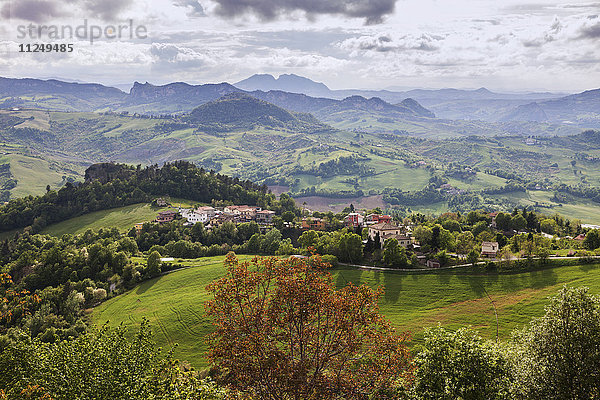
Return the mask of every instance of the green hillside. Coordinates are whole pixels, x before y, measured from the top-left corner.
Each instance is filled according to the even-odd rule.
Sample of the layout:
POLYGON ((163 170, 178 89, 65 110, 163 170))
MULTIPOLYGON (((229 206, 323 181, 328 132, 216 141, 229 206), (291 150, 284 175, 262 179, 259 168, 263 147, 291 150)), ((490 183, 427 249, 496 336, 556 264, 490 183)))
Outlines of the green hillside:
POLYGON ((159 209, 150 205, 145 203, 141 203, 113 209, 93 212, 58 223, 49 226, 42 230, 41 234, 48 234, 56 236, 60 236, 64 234, 78 234, 83 233, 89 229, 97 230, 101 228, 108 228, 115 227, 122 231, 130 229, 138 222, 147 222, 155 219, 159 209))
MULTIPOLYGON (((498 311, 501 339, 508 339, 513 329, 524 326, 532 317, 541 315, 548 296, 552 295, 564 284, 575 286, 589 286, 593 293, 600 293, 600 265, 563 267, 536 272, 527 272, 511 274, 466 274, 447 272, 432 274, 377 272, 348 269, 337 269, 333 271, 334 281, 340 287, 349 282, 358 283, 365 282, 372 286, 383 285, 386 291, 381 301, 381 310, 400 329, 412 331, 416 342, 422 337, 422 328, 439 324, 452 328, 468 325, 478 328, 485 337, 495 337, 496 325, 492 306, 484 291, 484 287, 495 302, 498 311)), ((157 342, 160 346, 170 347, 176 342, 175 356, 190 361, 193 366, 200 367, 207 365, 202 353, 206 350, 205 336, 212 330, 211 325, 204 312, 203 302, 208 298, 205 288, 207 284, 224 273, 223 256, 192 260, 175 261, 193 268, 175 272, 147 282, 128 292, 106 302, 94 309, 92 319, 98 325, 108 321, 111 326, 122 324, 134 327, 144 317, 149 318, 154 328, 157 342)), ((251 256, 240 256, 245 259, 251 256)))
MULTIPOLYGON (((148 222, 155 219, 159 211, 164 210, 164 208, 156 207, 146 203, 141 203, 112 209, 93 212, 61 222, 51 225, 43 229, 41 233, 56 236, 60 236, 64 234, 78 234, 83 233, 89 229, 97 230, 101 228, 117 228, 121 231, 126 231, 134 227, 137 222, 148 222)), ((196 203, 183 199, 171 199, 171 204, 175 207, 188 207, 196 203)))

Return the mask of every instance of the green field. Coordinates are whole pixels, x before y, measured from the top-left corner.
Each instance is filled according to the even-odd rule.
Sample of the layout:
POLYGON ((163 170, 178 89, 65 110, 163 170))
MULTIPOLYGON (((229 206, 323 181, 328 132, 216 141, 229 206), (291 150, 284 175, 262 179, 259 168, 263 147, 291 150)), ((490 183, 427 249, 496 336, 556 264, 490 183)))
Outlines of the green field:
MULTIPOLYGON (((420 341, 424 327, 440 324, 450 328, 470 325, 480 330, 483 335, 490 338, 495 336, 496 326, 492 304, 485 294, 484 287, 495 302, 498 312, 501 339, 509 338, 511 330, 526 325, 532 317, 541 315, 548 296, 555 294, 562 285, 587 286, 595 293, 600 292, 600 265, 555 268, 542 271, 511 274, 463 274, 451 272, 441 272, 433 274, 378 272, 349 269, 338 269, 333 271, 335 284, 340 287, 349 282, 357 283, 365 282, 372 286, 383 285, 386 291, 381 301, 381 310, 398 328, 412 332, 416 342, 420 341)), ((206 346, 204 338, 212 330, 210 322, 204 312, 203 302, 208 298, 205 288, 208 283, 222 275, 224 271, 222 264, 224 256, 181 261, 181 263, 195 267, 172 273, 144 283, 129 292, 105 302, 93 311, 92 318, 97 325, 108 321, 112 327, 122 323, 127 326, 137 325, 143 317, 148 318, 153 325, 158 345, 168 348, 178 342, 174 356, 190 361, 193 366, 202 367, 207 364, 203 356, 206 346)))
POLYGON ((537 190, 536 191, 518 192, 494 196, 489 196, 503 202, 505 199, 511 202, 517 203, 518 207, 531 206, 535 207, 537 203, 536 210, 547 215, 559 214, 570 219, 578 219, 585 223, 600 224, 600 204, 591 200, 581 199, 576 199, 569 203, 559 204, 552 200, 554 192, 537 190))
MULTIPOLYGON (((0 164, 10 164, 10 171, 13 177, 17 182, 16 187, 10 192, 13 198, 23 197, 29 195, 41 195, 45 193, 48 184, 53 190, 62 187, 66 182, 63 177, 76 179, 80 179, 80 174, 84 169, 72 163, 65 163, 54 161, 48 161, 39 157, 34 157, 12 153, 7 151, 0 154, 0 164)), ((5 149, 1 147, 0 151, 5 149)))
MULTIPOLYGON (((97 307, 92 314, 93 321, 97 324, 110 323, 113 327, 122 323, 127 326, 138 325, 144 317, 149 319, 153 327, 157 344, 165 348, 170 348, 176 343, 175 357, 187 360, 194 366, 201 367, 206 364, 203 355, 207 348, 204 337, 211 332, 212 326, 204 312, 204 301, 209 298, 205 288, 208 283, 224 274, 223 262, 225 255, 191 260, 181 261, 182 265, 195 266, 192 268, 171 273, 143 283, 133 290, 110 300, 97 307)), ((251 256, 240 256, 240 259, 247 259, 251 256)))
MULTIPOLYGON (((41 233, 56 236, 61 236, 64 234, 78 234, 83 233, 89 229, 97 230, 101 228, 108 228, 115 227, 122 231, 130 230, 137 222, 148 222, 155 219, 159 211, 166 209, 152 206, 146 203, 141 203, 107 210, 98 211, 86 214, 51 225, 45 228, 41 233)), ((171 199, 171 203, 173 207, 190 207, 194 202, 183 199, 171 199)))
POLYGON ((132 228, 136 223, 150 221, 154 219, 160 209, 156 207, 153 207, 146 203, 141 203, 113 209, 94 212, 90 213, 51 225, 45 228, 41 233, 57 236, 61 236, 64 234, 78 234, 83 233, 90 228, 96 230, 103 228, 115 227, 123 231, 132 228))

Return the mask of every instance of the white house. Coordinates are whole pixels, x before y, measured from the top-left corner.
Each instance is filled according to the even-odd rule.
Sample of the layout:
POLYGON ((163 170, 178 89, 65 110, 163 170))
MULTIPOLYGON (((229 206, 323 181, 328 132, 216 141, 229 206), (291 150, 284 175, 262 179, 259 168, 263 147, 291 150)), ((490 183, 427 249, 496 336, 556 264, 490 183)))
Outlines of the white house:
POLYGON ((499 246, 498 242, 491 242, 484 241, 482 244, 481 256, 486 257, 495 258, 499 250, 499 246))
POLYGON ((196 210, 189 209, 179 208, 179 212, 183 218, 187 220, 187 223, 193 225, 199 222, 204 223, 208 222, 210 218, 206 212, 199 212, 196 210))

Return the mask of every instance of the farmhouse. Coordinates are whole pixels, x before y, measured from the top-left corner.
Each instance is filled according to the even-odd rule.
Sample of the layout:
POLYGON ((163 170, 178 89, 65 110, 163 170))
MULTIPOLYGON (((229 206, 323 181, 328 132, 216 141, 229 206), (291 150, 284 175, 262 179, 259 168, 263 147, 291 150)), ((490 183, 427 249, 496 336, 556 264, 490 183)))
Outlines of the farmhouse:
POLYGON ((261 211, 261 207, 250 206, 246 205, 235 205, 231 206, 228 206, 224 207, 223 211, 226 212, 237 214, 245 214, 250 213, 254 214, 259 211, 261 211))
POLYGON ((208 206, 201 206, 196 209, 196 212, 202 214, 206 214, 209 220, 213 218, 216 214, 216 210, 217 211, 214 207, 208 206))
POLYGON ((192 225, 193 225, 199 222, 204 223, 208 222, 209 218, 207 213, 202 213, 195 210, 179 208, 179 212, 183 218, 187 220, 187 224, 192 225))
POLYGON ((303 218, 301 228, 304 230, 313 230, 324 231, 326 228, 326 223, 324 219, 320 218, 303 218))
MULTIPOLYGON (((393 238, 397 240, 399 245, 405 248, 408 248, 413 242, 412 238, 405 235, 392 235, 388 237, 385 239, 393 238)), ((384 244, 383 242, 382 245, 384 244)))
POLYGON ((496 218, 499 214, 499 212, 493 212, 488 214, 488 216, 492 218, 491 225, 491 227, 496 228, 497 228, 496 219, 496 218))
POLYGON ((267 224, 271 224, 272 222, 273 217, 275 214, 275 212, 270 210, 261 210, 263 211, 258 211, 255 218, 257 223, 267 224))
POLYGON ((210 220, 210 226, 212 227, 216 227, 221 225, 226 222, 235 222, 235 215, 231 213, 228 213, 220 212, 215 215, 215 217, 210 220))
POLYGON ((499 247, 498 242, 489 242, 484 241, 482 244, 481 256, 486 257, 495 258, 499 249, 499 247))
POLYGON ((389 238, 393 238, 397 239, 400 245, 406 248, 412 244, 412 239, 409 237, 403 234, 401 227, 388 223, 380 223, 369 226, 368 231, 368 235, 373 241, 378 235, 382 247, 385 241, 385 240, 389 238))
POLYGON ((392 217, 388 215, 373 214, 369 214, 366 218, 366 224, 369 225, 381 223, 391 223, 392 221, 392 217))
POLYGON ((177 214, 175 211, 171 210, 167 210, 167 211, 160 211, 156 219, 156 222, 161 223, 165 223, 170 222, 174 220, 177 214))
POLYGON ((364 216, 358 213, 353 212, 353 213, 348 214, 345 219, 344 222, 347 227, 351 227, 355 228, 358 227, 363 226, 364 218, 364 216))

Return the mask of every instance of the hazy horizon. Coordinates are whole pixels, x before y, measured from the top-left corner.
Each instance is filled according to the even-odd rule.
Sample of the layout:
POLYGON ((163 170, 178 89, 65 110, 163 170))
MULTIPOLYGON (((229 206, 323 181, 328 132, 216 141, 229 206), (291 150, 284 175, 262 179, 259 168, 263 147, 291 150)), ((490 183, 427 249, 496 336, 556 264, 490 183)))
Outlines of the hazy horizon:
MULTIPOLYGON (((568 95, 590 90, 600 89, 600 85, 579 91, 555 91, 542 89, 538 90, 497 90, 483 86, 481 87, 465 87, 461 88, 453 87, 401 87, 397 86, 385 87, 352 87, 352 86, 337 88, 330 87, 326 82, 315 81, 313 82, 325 84, 329 89, 334 91, 339 90, 381 91, 402 92, 407 92, 413 90, 450 90, 454 89, 468 91, 475 91, 481 89, 486 89, 492 92, 500 94, 508 94, 547 93, 568 95)), ((161 86, 176 83, 183 83, 191 85, 198 85, 227 83, 234 85, 244 79, 234 81, 230 80, 207 82, 172 81, 162 82, 143 81, 135 80, 131 82, 122 82, 108 83, 97 81, 88 81, 66 77, 56 76, 41 76, 37 77, 27 76, 0 76, 5 78, 18 79, 56 80, 69 83, 90 84, 100 84, 104 86, 117 88, 129 94, 129 92, 136 82, 142 84, 150 84, 156 86, 161 86)), ((268 74, 277 79, 281 74, 268 74)), ((298 76, 310 79, 311 78, 302 75, 294 74, 298 76)), ((246 78, 248 78, 257 74, 254 74, 246 78)))

